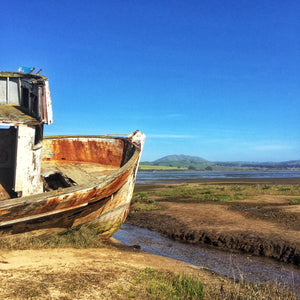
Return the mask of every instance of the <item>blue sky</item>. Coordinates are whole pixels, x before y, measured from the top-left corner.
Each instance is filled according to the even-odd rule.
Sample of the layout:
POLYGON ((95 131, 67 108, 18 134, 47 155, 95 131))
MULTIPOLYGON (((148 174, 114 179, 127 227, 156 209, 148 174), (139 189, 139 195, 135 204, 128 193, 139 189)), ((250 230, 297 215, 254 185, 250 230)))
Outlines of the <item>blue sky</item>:
POLYGON ((31 66, 44 69, 42 74, 49 77, 54 113, 54 124, 46 127, 45 134, 88 134, 129 133, 137 129, 145 132, 147 138, 142 159, 151 161, 170 154, 197 155, 212 161, 279 161, 300 159, 300 1, 230 0, 209 0, 171 1, 159 0, 79 1, 75 0, 23 1, 16 0, 12 2, 5 1, 1 6, 1 47, 0 70, 15 71, 20 66, 31 66))

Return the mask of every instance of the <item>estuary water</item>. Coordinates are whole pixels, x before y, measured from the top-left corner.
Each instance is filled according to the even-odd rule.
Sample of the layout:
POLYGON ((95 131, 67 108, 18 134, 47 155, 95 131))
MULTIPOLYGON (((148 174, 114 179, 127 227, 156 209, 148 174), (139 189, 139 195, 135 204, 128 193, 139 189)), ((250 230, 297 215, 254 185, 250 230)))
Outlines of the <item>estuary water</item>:
POLYGON ((227 179, 231 178, 240 179, 253 178, 251 179, 258 178, 300 178, 300 171, 292 171, 256 172, 204 172, 196 171, 192 172, 186 171, 160 171, 146 172, 138 171, 136 184, 163 184, 176 183, 177 179, 179 181, 194 179, 227 179))
POLYGON ((127 224, 123 224, 123 226, 117 231, 113 237, 128 246, 139 245, 143 251, 183 261, 215 272, 221 275, 254 283, 259 284, 266 282, 287 286, 290 290, 294 291, 299 298, 300 296, 300 271, 299 267, 275 261, 271 259, 243 254, 232 253, 219 250, 209 247, 199 245, 183 243, 171 240, 157 233, 135 226, 127 224))

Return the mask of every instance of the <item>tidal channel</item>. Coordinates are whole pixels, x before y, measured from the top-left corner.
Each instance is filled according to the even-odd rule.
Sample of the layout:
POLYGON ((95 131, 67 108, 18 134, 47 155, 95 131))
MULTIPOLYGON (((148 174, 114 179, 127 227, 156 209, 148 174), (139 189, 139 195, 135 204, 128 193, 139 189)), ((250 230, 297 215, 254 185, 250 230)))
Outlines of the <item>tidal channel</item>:
POLYGON ((199 245, 183 243, 171 240, 156 233, 143 228, 127 224, 123 224, 123 226, 117 231, 113 237, 122 243, 129 246, 139 245, 143 251, 183 261, 203 268, 208 269, 221 275, 253 283, 260 284, 264 282, 271 282, 277 284, 286 286, 295 293, 300 299, 300 271, 299 267, 275 261, 267 258, 251 256, 245 254, 231 253, 199 245))

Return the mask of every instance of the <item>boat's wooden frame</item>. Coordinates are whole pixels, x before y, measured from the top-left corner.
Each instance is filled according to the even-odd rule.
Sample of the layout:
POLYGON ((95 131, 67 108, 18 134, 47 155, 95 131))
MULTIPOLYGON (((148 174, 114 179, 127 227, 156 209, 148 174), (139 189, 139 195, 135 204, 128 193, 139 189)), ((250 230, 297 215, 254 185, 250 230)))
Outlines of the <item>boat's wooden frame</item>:
POLYGON ((94 227, 102 238, 107 238, 113 235, 125 220, 128 213, 138 166, 145 137, 141 132, 137 131, 127 137, 97 136, 68 136, 46 137, 43 142, 42 165, 52 161, 63 165, 85 162, 100 164, 103 168, 112 166, 116 169, 109 174, 96 179, 92 178, 90 182, 28 196, 0 201, 0 234, 18 234, 26 232, 37 235, 63 231, 69 228, 79 227, 85 224, 94 227))

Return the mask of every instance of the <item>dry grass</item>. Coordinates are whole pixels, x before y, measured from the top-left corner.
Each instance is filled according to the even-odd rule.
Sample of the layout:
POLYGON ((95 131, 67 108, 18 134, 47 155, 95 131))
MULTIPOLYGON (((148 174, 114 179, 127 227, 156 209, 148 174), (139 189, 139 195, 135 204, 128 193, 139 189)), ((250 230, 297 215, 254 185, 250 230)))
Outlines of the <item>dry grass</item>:
POLYGON ((257 286, 258 285, 236 283, 230 284, 226 286, 226 282, 220 289, 216 289, 209 287, 206 292, 206 299, 231 300, 240 300, 245 299, 250 300, 257 300, 255 299, 261 300, 266 299, 273 300, 277 299, 278 300, 295 300, 297 299, 294 293, 291 292, 277 286, 272 285, 268 283, 257 286))
MULTIPOLYGON (((259 286, 236 281, 216 275, 212 276, 213 280, 203 283, 201 273, 195 272, 189 275, 174 273, 174 271, 158 270, 150 266, 154 262, 147 258, 148 254, 125 247, 119 249, 114 246, 100 242, 89 228, 82 228, 82 230, 71 231, 64 235, 52 236, 45 238, 31 238, 25 235, 9 239, 2 237, 1 241, 0 282, 0 299, 7 299, 148 299, 297 299, 294 295, 279 287, 268 284, 259 286), (8 253, 16 253, 22 256, 22 249, 38 249, 42 250, 25 250, 24 255, 32 252, 33 262, 36 257, 45 255, 43 251, 50 253, 55 250, 58 254, 59 260, 55 264, 42 260, 43 264, 28 264, 20 267, 10 268, 10 262, 4 260, 8 253), (137 267, 134 260, 135 255, 145 256, 144 261, 148 262, 148 267, 137 267), (73 257, 77 258, 79 251, 85 251, 83 255, 74 260, 69 256, 76 251, 73 257), (123 256, 127 256, 132 253, 131 259, 125 263, 123 256), (101 251, 110 254, 104 259, 101 255, 101 251), (119 259, 116 251, 121 252, 119 259), (57 248, 68 248, 62 251, 57 248), (73 251, 70 247, 79 248, 73 251), (21 249, 16 251, 10 249, 21 249), (90 253, 90 257, 85 253, 90 253), (52 250, 43 250, 47 248, 52 250)), ((22 257, 18 258, 22 261, 22 257)))
POLYGON ((217 287, 209 284, 204 285, 199 279, 191 276, 175 274, 170 272, 164 272, 149 268, 140 269, 127 265, 126 269, 116 266, 109 267, 105 264, 100 268, 82 265, 76 267, 60 270, 37 269, 29 272, 25 269, 13 273, 9 271, 1 272, 0 287, 0 295, 1 299, 279 299, 296 299, 296 297, 291 293, 268 284, 258 286, 249 284, 235 283, 228 279, 223 279, 223 283, 217 287))
POLYGON ((11 236, 4 236, 0 237, 0 249, 14 250, 37 249, 60 248, 66 248, 70 247, 75 248, 99 248, 104 247, 103 241, 100 239, 95 230, 85 226, 83 226, 79 229, 70 229, 64 233, 58 234, 50 234, 46 236, 35 237, 29 234, 23 234, 11 236))

